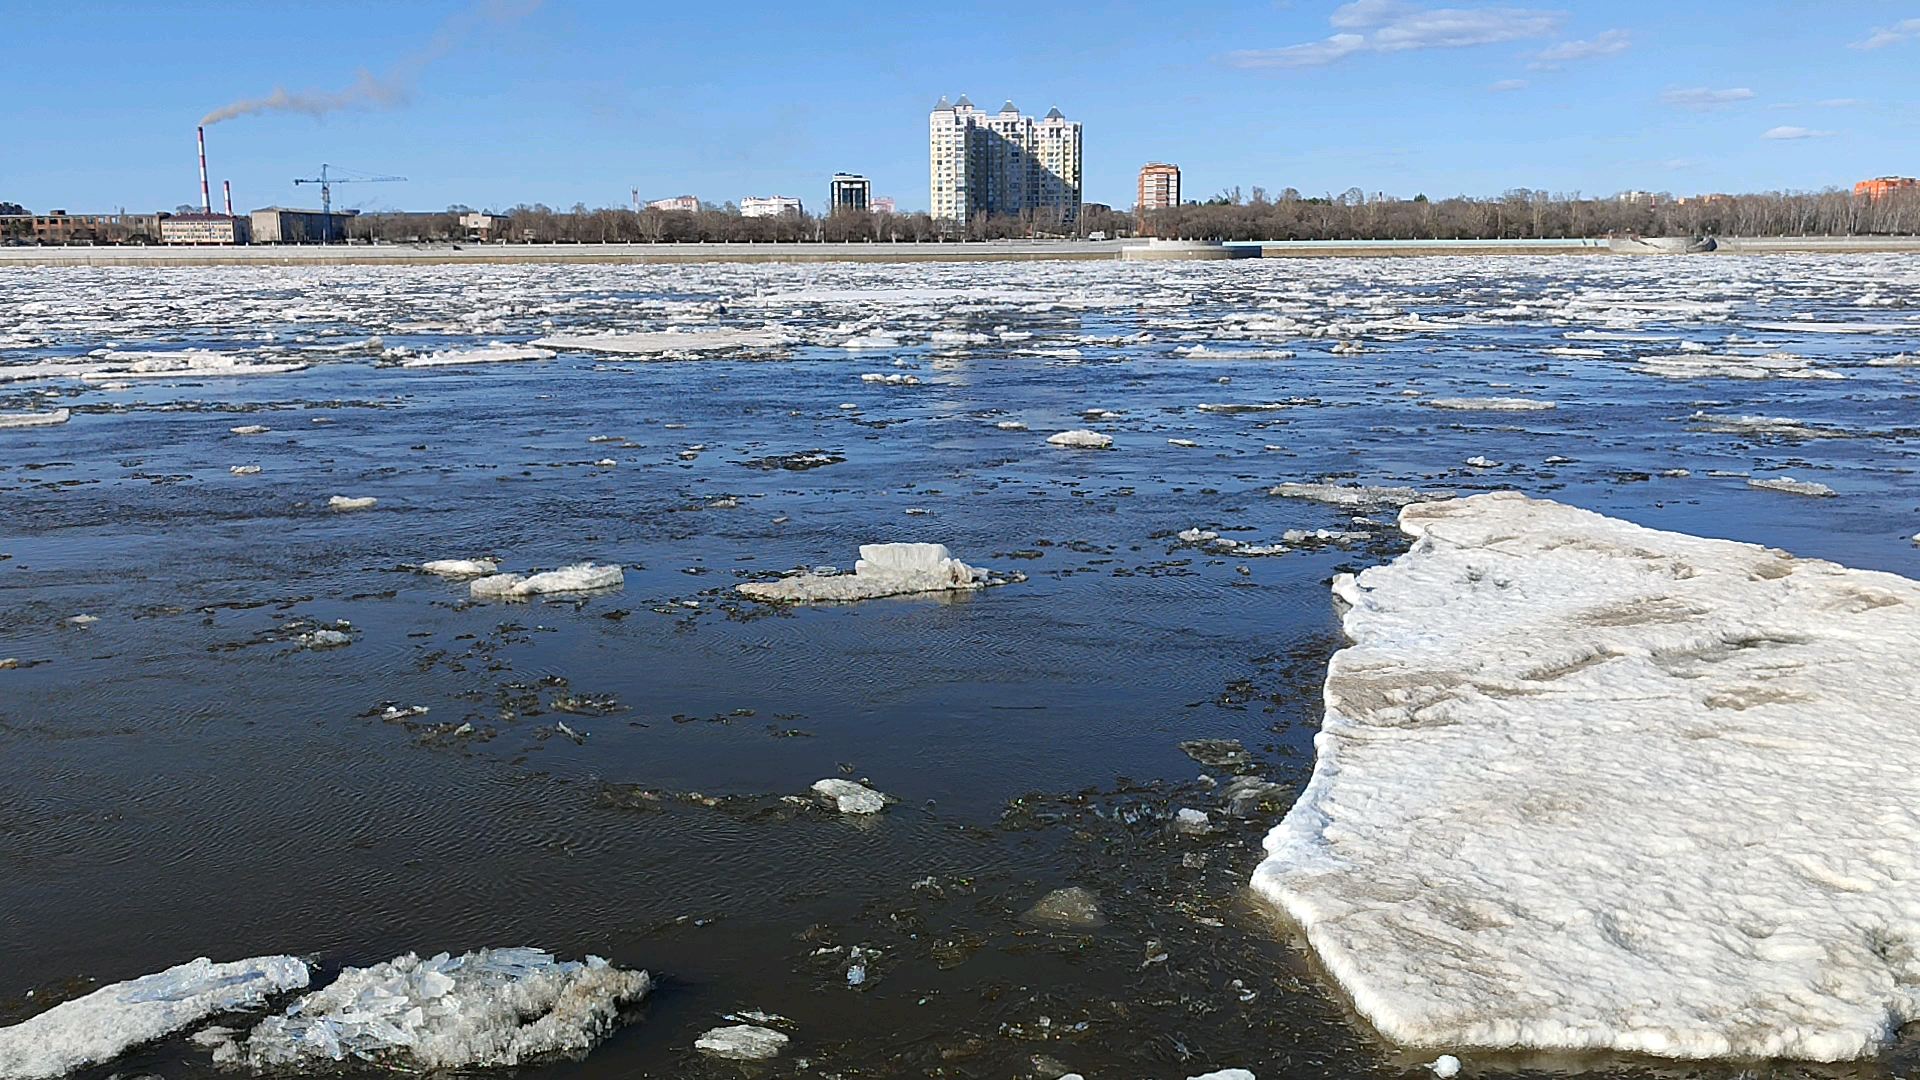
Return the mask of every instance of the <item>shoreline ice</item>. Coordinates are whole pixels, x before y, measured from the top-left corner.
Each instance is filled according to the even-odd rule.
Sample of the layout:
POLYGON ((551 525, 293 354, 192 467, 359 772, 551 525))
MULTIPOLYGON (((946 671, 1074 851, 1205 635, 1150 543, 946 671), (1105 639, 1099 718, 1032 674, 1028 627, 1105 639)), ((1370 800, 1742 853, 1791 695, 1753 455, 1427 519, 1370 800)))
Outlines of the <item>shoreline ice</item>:
POLYGON ((1360 1012, 1388 1037, 1408 1046, 1609 1050, 1681 1058, 1742 1057, 1844 1060, 1880 1050, 1920 1011, 1920 780, 1920 583, 1751 545, 1658 531, 1512 492, 1406 507, 1399 523, 1415 544, 1394 563, 1334 579, 1350 644, 1330 660, 1313 778, 1285 819, 1271 831, 1252 887, 1291 915, 1360 1012))

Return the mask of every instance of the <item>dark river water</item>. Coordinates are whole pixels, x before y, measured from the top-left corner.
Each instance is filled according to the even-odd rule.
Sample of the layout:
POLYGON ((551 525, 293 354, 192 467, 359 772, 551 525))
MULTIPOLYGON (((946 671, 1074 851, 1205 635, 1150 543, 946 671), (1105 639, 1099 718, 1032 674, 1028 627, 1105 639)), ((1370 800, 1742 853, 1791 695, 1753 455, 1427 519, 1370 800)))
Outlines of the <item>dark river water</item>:
MULTIPOLYGON (((1431 1055, 1399 1051, 1366 1029, 1292 936, 1245 891, 1262 840, 1310 772, 1325 663, 1340 642, 1328 580, 1404 551, 1390 516, 1268 495, 1273 484, 1327 478, 1465 492, 1511 487, 1663 528, 1757 542, 1863 567, 1920 574, 1920 264, 1891 256, 1763 259, 1461 258, 1196 264, 9 271, 0 274, 0 413, 71 409, 65 425, 0 430, 0 660, 0 840, 0 1024, 91 988, 195 958, 297 953, 332 971, 398 955, 526 944, 652 971, 661 985, 627 1025, 585 1060, 519 1072, 552 1077, 740 1076, 690 1049, 726 1013, 757 1008, 792 1018, 794 1043, 766 1075, 1182 1077, 1235 1065, 1267 1078, 1421 1076, 1431 1055), (860 543, 924 539, 1025 581, 960 597, 776 610, 736 598, 740 581, 820 564, 851 568, 860 543), (547 361, 410 369, 407 356, 555 333, 766 327, 778 343, 710 354, 633 356, 564 349, 547 361), (484 557, 518 572, 592 559, 626 568, 622 591, 533 603, 470 602, 464 585, 413 571, 424 559, 484 557), (99 350, 186 350, 308 368, 248 377, 76 378, 99 350), (1237 819, 1218 810, 1227 771, 1189 759, 1179 742, 1238 739, 1283 794, 1237 819), (1046 931, 1018 918, 1040 895, 1072 883, 1097 891, 1110 924, 1091 932, 1046 931), (1253 558, 1195 548, 1173 535, 1196 526, 1256 545, 1298 528, 1365 532, 1366 538, 1253 558), (899 802, 867 820, 782 800, 836 776, 867 780, 899 802), (1551 412, 1435 409, 1434 397, 1555 401, 1551 412), (1051 448, 1047 435, 1083 426, 1113 436, 1108 452, 1051 448), (1168 826, 1180 807, 1214 811, 1215 831, 1190 837, 1168 826), (301 632, 350 622, 350 646, 304 649, 301 632), (1823 498, 1749 487, 1782 474, 1832 488, 1823 498), (796 471, 776 459, 815 450, 844 460, 796 471), (860 986, 846 979, 850 946, 874 951, 860 986), (333 495, 379 499, 358 513, 328 510, 333 495)), ((1831 1068, 1465 1055, 1471 1072, 1894 1076, 1920 1058, 1904 1047, 1884 1060, 1831 1068)), ((203 1076, 208 1059, 183 1037, 82 1074, 203 1076)))

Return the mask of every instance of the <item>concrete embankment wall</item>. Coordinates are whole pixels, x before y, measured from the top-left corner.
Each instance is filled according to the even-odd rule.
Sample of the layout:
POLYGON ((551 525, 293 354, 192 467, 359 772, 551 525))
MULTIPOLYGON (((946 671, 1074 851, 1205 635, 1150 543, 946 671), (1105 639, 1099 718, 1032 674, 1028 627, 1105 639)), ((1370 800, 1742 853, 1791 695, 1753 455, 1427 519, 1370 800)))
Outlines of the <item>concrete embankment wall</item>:
MULTIPOLYGON (((606 263, 619 264, 1050 261, 1109 261, 1121 259, 1205 260, 1250 258, 1409 257, 1444 255, 1602 255, 1623 253, 1603 239, 1559 240, 1431 241, 1309 241, 1148 244, 1144 241, 1004 241, 975 243, 769 244, 392 244, 327 246, 167 247, 74 246, 62 247, 0 247, 0 271, 11 266, 293 266, 606 263)), ((1920 237, 1785 237, 1781 238, 1717 238, 1717 254, 1920 253, 1920 237)), ((1645 254, 1663 254, 1665 248, 1647 243, 1645 254)))

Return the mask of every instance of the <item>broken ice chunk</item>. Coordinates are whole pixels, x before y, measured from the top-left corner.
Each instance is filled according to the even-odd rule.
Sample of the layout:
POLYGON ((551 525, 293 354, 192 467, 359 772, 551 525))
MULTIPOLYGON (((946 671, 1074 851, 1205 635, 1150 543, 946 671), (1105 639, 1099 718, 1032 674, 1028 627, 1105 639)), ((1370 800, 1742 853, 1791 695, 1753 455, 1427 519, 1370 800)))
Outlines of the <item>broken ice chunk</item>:
POLYGON ((493 574, 497 569, 497 563, 489 559, 439 559, 422 563, 419 568, 422 572, 447 577, 470 577, 493 574))
POLYGON ((1111 436, 1083 429, 1076 429, 1057 433, 1046 439, 1049 444, 1067 448, 1108 450, 1114 445, 1111 436))
POLYGON ((1818 482, 1798 480, 1790 476, 1781 476, 1776 478, 1756 479, 1749 479, 1746 484, 1751 488, 1777 491, 1805 496, 1820 497, 1831 497, 1837 495, 1833 488, 1818 482))
POLYGON ((62 408, 44 412, 0 413, 0 429, 9 428, 25 428, 57 425, 67 423, 70 417, 70 410, 62 408))
POLYGON ((623 588, 624 576, 621 567, 585 562, 531 575, 501 574, 478 578, 470 583, 470 594, 475 597, 509 598, 548 594, 582 593, 623 588))
POLYGON ((348 497, 336 495, 329 498, 326 505, 330 510, 343 512, 369 509, 375 506, 378 500, 374 497, 348 497))
POLYGON ((862 784, 837 778, 817 780, 812 786, 812 790, 818 795, 832 802, 840 813, 865 815, 878 813, 885 809, 888 800, 885 795, 862 784))
POLYGON ((769 582, 749 582, 738 586, 739 593, 751 599, 778 602, 845 602, 919 593, 971 590, 1008 581, 952 557, 945 545, 930 543, 863 544, 853 575, 814 571, 769 582))
POLYGON ((749 1024, 715 1027, 701 1035, 694 1043, 695 1049, 708 1055, 729 1060, 749 1061, 766 1060, 778 1056, 789 1042, 789 1037, 784 1033, 765 1027, 749 1024))

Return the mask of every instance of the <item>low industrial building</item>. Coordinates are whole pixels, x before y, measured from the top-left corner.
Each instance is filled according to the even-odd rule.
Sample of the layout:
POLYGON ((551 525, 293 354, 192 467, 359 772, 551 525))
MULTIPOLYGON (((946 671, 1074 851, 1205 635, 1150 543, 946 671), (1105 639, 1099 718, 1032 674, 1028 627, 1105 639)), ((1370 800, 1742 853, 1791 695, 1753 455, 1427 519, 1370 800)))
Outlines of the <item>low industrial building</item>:
POLYGON ((245 217, 206 213, 188 213, 169 216, 160 221, 160 236, 162 243, 176 245, 237 245, 250 243, 251 230, 249 219, 245 217))
POLYGON ((328 215, 319 210, 269 207, 255 210, 250 215, 253 241, 259 243, 287 244, 343 242, 349 237, 351 224, 359 212, 355 210, 335 211, 328 215))
POLYGON ((802 199, 777 195, 769 197, 745 197, 740 200, 739 207, 741 216, 750 218, 775 217, 786 215, 799 216, 803 213, 802 199))
POLYGON ((167 214, 70 214, 64 210, 55 210, 45 214, 0 214, 0 242, 47 244, 95 243, 155 243, 161 240, 160 224, 167 214))
POLYGON ((1905 191, 1920 191, 1920 179, 1910 177, 1886 176, 1858 182, 1854 187, 1854 196, 1867 199, 1877 199, 1905 191))
POLYGON ((701 209, 699 199, 691 194, 676 197, 653 200, 645 204, 647 209, 674 212, 697 212, 701 209))

